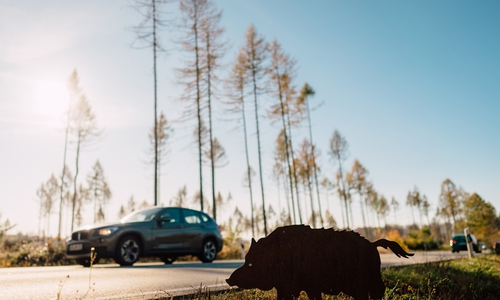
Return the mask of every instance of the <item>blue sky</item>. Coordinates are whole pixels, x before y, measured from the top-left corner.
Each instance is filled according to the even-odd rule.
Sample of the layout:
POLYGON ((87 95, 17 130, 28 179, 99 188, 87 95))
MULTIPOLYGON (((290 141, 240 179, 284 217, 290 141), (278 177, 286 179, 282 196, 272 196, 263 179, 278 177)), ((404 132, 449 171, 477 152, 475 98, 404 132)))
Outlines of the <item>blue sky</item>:
MULTIPOLYGON (((351 145, 347 169, 356 157, 367 168, 376 189, 388 198, 393 196, 403 205, 409 190, 416 186, 430 199, 432 212, 437 207, 441 181, 448 178, 469 192, 476 192, 500 210, 500 4, 495 1, 416 1, 412 2, 380 1, 218 1, 214 2, 223 12, 221 23, 225 27, 229 48, 224 60, 229 65, 244 40, 244 34, 250 23, 270 42, 275 37, 282 45, 284 50, 297 60, 297 88, 307 81, 317 92, 311 103, 313 107, 323 104, 312 113, 314 140, 321 152, 320 163, 322 174, 332 178, 335 168, 328 154, 328 144, 334 130, 338 129, 351 145)), ((18 225, 15 231, 37 232, 38 212, 36 189, 54 173, 60 174, 64 141, 63 114, 68 104, 66 82, 73 69, 78 69, 82 86, 105 132, 97 146, 84 152, 81 158, 81 182, 96 160, 102 164, 113 194, 106 211, 109 220, 116 219, 118 210, 133 194, 136 202, 153 199, 152 167, 146 164, 148 147, 147 135, 152 124, 153 106, 152 55, 150 51, 131 48, 135 35, 129 29, 140 22, 140 17, 126 1, 7 1, 0 3, 0 165, 0 214, 18 225)), ((217 190, 226 196, 230 191, 235 200, 223 212, 223 218, 229 217, 235 205, 248 214, 248 193, 242 185, 244 170, 244 148, 237 121, 229 121, 219 104, 215 106, 214 134, 226 149, 229 165, 217 170, 217 190)), ((198 187, 197 152, 192 135, 194 122, 174 123, 171 154, 162 169, 161 202, 166 205, 179 188, 186 184, 190 198, 198 187)), ((182 66, 179 45, 175 41, 179 31, 171 26, 160 34, 168 52, 159 58, 159 107, 171 121, 178 118, 185 107, 179 99, 182 90, 177 83, 174 68, 182 66)), ((265 177, 266 200, 277 210, 284 200, 278 201, 277 187, 271 173, 274 141, 279 129, 268 121, 264 109, 274 101, 271 97, 261 97, 261 122, 265 177)), ((250 121, 251 164, 257 169, 255 126, 250 121)), ((327 205, 341 224, 338 197, 330 196, 327 205)), ((411 221, 410 210, 402 205, 397 221, 404 224, 411 221)), ((295 147, 308 133, 304 127, 294 129, 295 147)), ((166 6, 172 20, 178 20, 178 2, 166 6)), ((204 193, 210 195, 209 167, 205 166, 204 193)), ((55 214, 51 220, 50 234, 55 234, 57 221, 55 214)), ((90 205, 85 210, 85 223, 92 222, 90 205)), ((73 171, 74 152, 70 151, 67 162, 73 171)), ((360 211, 356 201, 353 206, 356 216, 360 211)), ((221 70, 221 77, 227 77, 227 70, 221 70)), ((355 217, 355 225, 360 226, 361 220, 355 217)))

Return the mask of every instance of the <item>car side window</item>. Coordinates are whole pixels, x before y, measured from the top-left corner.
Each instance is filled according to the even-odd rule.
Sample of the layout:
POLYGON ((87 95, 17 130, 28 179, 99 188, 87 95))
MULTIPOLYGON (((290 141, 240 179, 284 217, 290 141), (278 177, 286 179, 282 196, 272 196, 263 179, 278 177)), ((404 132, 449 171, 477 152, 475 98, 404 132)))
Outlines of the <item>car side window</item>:
POLYGON ((209 217, 205 214, 204 213, 200 213, 202 220, 204 223, 209 221, 209 217))
POLYGON ((185 222, 188 224, 198 224, 202 223, 200 218, 197 212, 188 210, 184 210, 183 213, 185 222))
POLYGON ((161 222, 165 224, 167 224, 165 223, 172 224, 179 223, 180 221, 180 217, 179 210, 177 209, 167 209, 163 210, 159 217, 160 220, 166 220, 161 222))

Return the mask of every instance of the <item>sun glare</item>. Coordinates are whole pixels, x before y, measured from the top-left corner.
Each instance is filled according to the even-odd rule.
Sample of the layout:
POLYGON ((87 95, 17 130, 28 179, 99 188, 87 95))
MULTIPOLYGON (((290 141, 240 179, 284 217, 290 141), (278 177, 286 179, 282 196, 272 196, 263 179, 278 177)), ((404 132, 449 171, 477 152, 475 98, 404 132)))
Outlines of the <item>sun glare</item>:
POLYGON ((32 107, 35 114, 42 119, 44 123, 52 127, 60 125, 68 108, 69 98, 68 92, 65 84, 55 80, 40 80, 35 82, 33 92, 33 103, 32 107))

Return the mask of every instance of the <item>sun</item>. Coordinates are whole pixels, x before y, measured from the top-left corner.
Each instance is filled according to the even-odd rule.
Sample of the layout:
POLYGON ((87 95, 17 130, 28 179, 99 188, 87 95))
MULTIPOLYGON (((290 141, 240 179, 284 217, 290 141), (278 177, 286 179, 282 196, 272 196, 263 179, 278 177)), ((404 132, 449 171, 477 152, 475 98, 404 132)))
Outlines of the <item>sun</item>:
POLYGON ((68 110, 69 100, 69 94, 65 84, 54 79, 45 79, 34 82, 33 88, 32 107, 34 115, 42 120, 44 124, 51 126, 55 126, 59 127, 65 118, 65 115, 68 110))

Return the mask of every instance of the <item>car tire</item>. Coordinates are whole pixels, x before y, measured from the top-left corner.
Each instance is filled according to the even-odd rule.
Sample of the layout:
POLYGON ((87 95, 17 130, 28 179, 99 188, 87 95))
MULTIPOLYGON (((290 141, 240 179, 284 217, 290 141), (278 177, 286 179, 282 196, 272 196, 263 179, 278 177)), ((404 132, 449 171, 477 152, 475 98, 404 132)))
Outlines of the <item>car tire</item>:
POLYGON ((217 252, 217 247, 215 241, 212 239, 207 239, 203 242, 202 247, 199 255, 199 259, 204 263, 210 263, 216 258, 217 252))
POLYGON ((133 236, 126 236, 121 238, 117 244, 115 256, 115 261, 122 266, 130 266, 134 264, 139 259, 141 252, 139 240, 133 236))
POLYGON ((161 256, 160 259, 165 265, 167 265, 172 264, 175 260, 176 262, 177 257, 173 256, 163 255, 165 256, 161 256))

